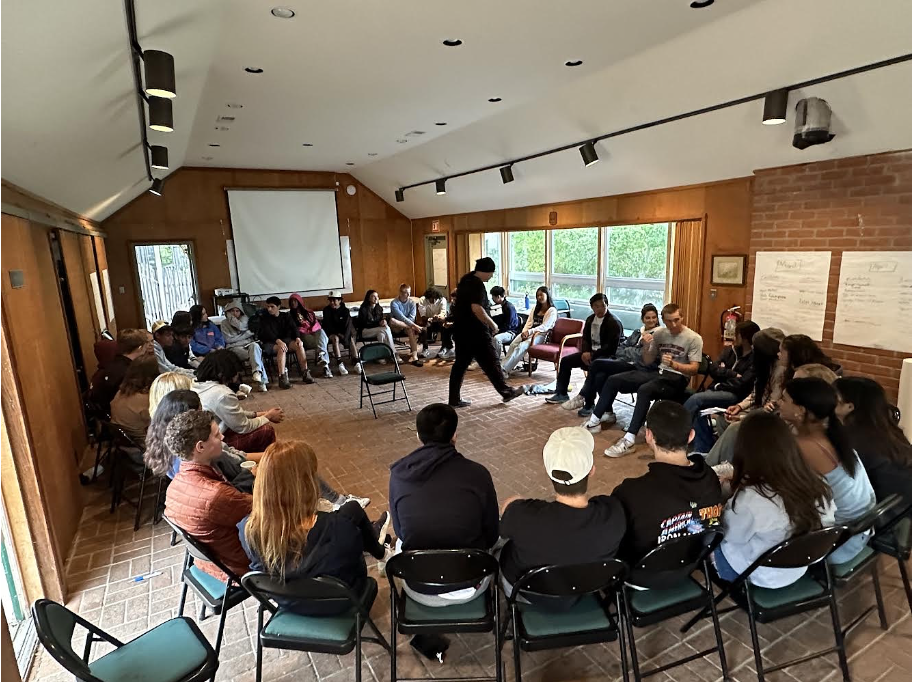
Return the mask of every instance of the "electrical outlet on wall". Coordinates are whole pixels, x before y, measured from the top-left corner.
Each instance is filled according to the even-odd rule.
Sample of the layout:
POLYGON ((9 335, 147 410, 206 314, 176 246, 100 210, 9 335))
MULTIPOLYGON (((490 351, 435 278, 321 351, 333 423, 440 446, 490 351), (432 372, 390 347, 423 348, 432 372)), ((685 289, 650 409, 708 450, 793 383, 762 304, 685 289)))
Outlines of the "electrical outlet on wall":
POLYGON ((717 296, 717 289, 713 288, 711 289, 710 290, 710 295, 709 293, 710 300, 716 300, 717 296))

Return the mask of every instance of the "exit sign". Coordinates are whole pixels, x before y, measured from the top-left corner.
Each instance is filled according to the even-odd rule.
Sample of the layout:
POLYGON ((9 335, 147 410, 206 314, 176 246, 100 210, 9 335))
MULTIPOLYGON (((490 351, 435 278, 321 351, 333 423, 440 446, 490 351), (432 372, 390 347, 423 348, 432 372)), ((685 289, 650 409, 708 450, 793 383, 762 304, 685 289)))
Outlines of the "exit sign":
POLYGON ((431 224, 431 232, 436 233, 440 231, 440 227, 439 220, 433 220, 431 224))

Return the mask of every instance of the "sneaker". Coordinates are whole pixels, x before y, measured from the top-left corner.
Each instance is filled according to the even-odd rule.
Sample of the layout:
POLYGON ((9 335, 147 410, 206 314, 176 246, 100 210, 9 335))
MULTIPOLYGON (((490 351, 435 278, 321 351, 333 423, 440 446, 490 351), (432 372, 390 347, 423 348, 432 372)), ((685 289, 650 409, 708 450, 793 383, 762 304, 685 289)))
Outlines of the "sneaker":
POLYGON ((370 505, 370 498, 363 498, 348 494, 349 495, 343 495, 333 506, 333 511, 337 510, 347 503, 353 501, 358 503, 363 509, 370 505))
POLYGON ((596 424, 593 421, 594 415, 590 414, 589 418, 582 426, 591 432, 595 434, 600 432, 604 426, 609 426, 616 423, 616 415, 612 412, 605 412, 596 424))
POLYGON ((337 370, 340 375, 344 376, 349 374, 348 370, 346 368, 343 363, 343 362, 340 361, 337 366, 337 370))
POLYGON ((426 359, 433 357, 433 353, 430 349, 426 348, 420 353, 420 357, 426 359))
POLYGON ((551 404, 557 404, 566 403, 571 400, 567 393, 555 393, 545 399, 545 402, 551 404))
POLYGON ((356 374, 361 374, 362 372, 362 366, 360 362, 356 362, 353 367, 354 370, 356 374))
POLYGON ((446 349, 442 349, 437 353, 436 357, 439 359, 446 359, 448 356, 448 352, 446 349))
POLYGON ((503 396, 503 403, 507 403, 515 398, 525 394, 524 388, 520 386, 512 388, 507 394, 503 396))
POLYGON ((416 358, 413 360, 411 360, 410 364, 416 367, 422 367, 425 365, 424 364, 420 359, 416 358))
POLYGON ((383 545, 384 547, 384 555, 383 559, 378 561, 378 569, 381 575, 385 573, 386 565, 391 558, 396 554, 395 550, 391 543, 387 543, 383 545))
POLYGON ((477 362, 473 360, 468 366, 467 369, 469 371, 474 371, 479 369, 479 366, 477 362))
POLYGON ((371 524, 377 538, 383 544, 387 544, 385 539, 388 534, 388 529, 391 522, 390 512, 386 511, 381 514, 379 518, 371 524))
POLYGON ((326 359, 322 353, 318 355, 317 359, 317 363, 320 367, 324 366, 328 364, 326 359))
POLYGON ((279 376, 279 385, 281 389, 291 389, 291 384, 287 372, 285 372, 279 376))
POLYGON ((453 349, 442 350, 438 355, 439 358, 444 359, 450 359, 455 358, 455 350, 453 349))
POLYGON ((253 382, 256 384, 264 384, 266 383, 261 372, 257 370, 253 372, 253 382))
POLYGON ((626 437, 623 437, 613 445, 604 451, 604 455, 611 458, 619 458, 625 456, 629 451, 635 447, 634 443, 627 440, 626 437))
POLYGON ((255 391, 263 393, 268 392, 267 384, 264 382, 260 382, 262 383, 257 384, 255 391))
POLYGON ((585 405, 579 409, 577 413, 579 417, 589 417, 592 413, 595 405, 587 405, 583 404, 585 405))
POLYGON ((333 378, 333 374, 329 365, 330 364, 325 364, 323 374, 325 378, 333 378))
POLYGON ((452 407, 457 408, 467 407, 471 405, 471 401, 469 400, 461 399, 457 402, 449 402, 448 405, 452 407))
POLYGON ((585 398, 581 394, 577 394, 577 395, 565 402, 561 405, 562 409, 569 410, 567 411, 577 410, 585 406, 585 398))
POLYGON ((316 383, 309 369, 305 369, 302 376, 302 382, 306 384, 311 384, 316 383))

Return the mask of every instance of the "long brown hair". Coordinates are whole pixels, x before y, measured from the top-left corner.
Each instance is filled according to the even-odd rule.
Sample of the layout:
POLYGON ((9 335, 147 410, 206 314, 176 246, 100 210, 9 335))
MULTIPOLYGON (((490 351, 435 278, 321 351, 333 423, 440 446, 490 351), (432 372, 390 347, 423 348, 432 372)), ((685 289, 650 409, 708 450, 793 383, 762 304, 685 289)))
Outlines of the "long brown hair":
POLYGON ((157 359, 153 356, 142 356, 132 361, 125 374, 124 378, 119 388, 119 393, 124 397, 133 395, 139 393, 148 393, 154 380, 159 374, 159 369, 157 359))
POLYGON ((759 410, 752 413, 741 422, 735 444, 734 471, 732 487, 735 492, 732 502, 733 510, 740 491, 747 487, 754 487, 759 494, 769 499, 779 495, 792 525, 793 535, 821 528, 820 507, 832 500, 832 493, 827 483, 810 468, 801 455, 795 438, 784 421, 774 414, 759 410))
POLYGON ((245 528, 246 539, 250 547, 260 558, 267 572, 284 578, 286 567, 293 567, 301 561, 308 534, 315 522, 319 491, 316 454, 308 443, 292 440, 273 443, 267 449, 257 468, 256 484, 253 491, 252 510, 245 528))
POLYGON ((858 452, 875 457, 884 458, 904 467, 912 469, 912 446, 894 418, 894 409, 888 401, 883 387, 874 380, 866 377, 847 377, 837 379, 834 385, 838 393, 844 401, 854 405, 854 409, 845 419, 846 431, 854 447, 858 452))

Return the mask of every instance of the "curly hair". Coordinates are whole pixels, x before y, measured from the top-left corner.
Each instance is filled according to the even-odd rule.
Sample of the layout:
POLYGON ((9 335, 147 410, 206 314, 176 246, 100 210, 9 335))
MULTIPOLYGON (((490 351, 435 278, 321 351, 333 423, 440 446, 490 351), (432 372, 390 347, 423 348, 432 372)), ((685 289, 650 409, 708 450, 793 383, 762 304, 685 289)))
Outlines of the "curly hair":
POLYGON ((217 419, 214 414, 206 410, 192 410, 175 416, 166 427, 164 440, 165 444, 172 453, 184 460, 192 460, 197 443, 207 441, 211 434, 212 423, 217 419))
POLYGON ((197 382, 214 381, 223 384, 227 384, 244 371, 243 363, 234 353, 226 349, 220 349, 207 353, 196 371, 197 382))

